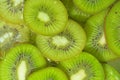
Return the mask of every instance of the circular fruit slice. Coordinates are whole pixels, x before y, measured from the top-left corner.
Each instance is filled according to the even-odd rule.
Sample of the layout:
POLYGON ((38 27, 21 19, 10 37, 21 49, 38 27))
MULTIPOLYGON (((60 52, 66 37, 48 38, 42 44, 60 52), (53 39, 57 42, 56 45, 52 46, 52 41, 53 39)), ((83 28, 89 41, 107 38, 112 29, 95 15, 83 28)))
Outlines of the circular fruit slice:
POLYGON ((57 68, 53 67, 50 67, 43 69, 35 72, 31 74, 30 75, 29 77, 28 75, 28 80, 68 80, 68 79, 65 73, 61 70, 57 68))
POLYGON ((119 55, 120 55, 120 1, 118 1, 112 8, 108 14, 106 20, 105 24, 105 28, 106 40, 108 44, 108 47, 115 53, 119 55))
POLYGON ((85 51, 90 53, 96 57, 97 59, 103 62, 106 62, 114 59, 117 58, 117 55, 112 52, 108 47, 105 37, 104 24, 105 18, 109 10, 107 10, 109 9, 105 10, 91 17, 86 21, 86 25, 85 25, 84 29, 86 32, 87 37, 87 41, 86 45, 84 49, 85 51))
POLYGON ((80 53, 83 49, 85 45, 86 41, 86 37, 85 33, 83 29, 80 25, 75 22, 71 20, 69 20, 67 26, 66 24, 66 29, 62 32, 54 36, 46 36, 38 35, 36 41, 38 47, 44 56, 55 61, 59 61, 67 59, 72 57, 80 53))
POLYGON ((23 21, 23 10, 24 4, 24 0, 0 0, 0 15, 2 18, 4 20, 11 23, 18 24, 22 23, 23 21))
POLYGON ((0 78, 1 78, 0 80, 26 80, 26 75, 27 77, 29 73, 38 68, 42 68, 46 66, 46 61, 41 54, 37 48, 29 44, 19 44, 21 45, 17 45, 17 46, 12 48, 7 54, 5 58, 2 63, 0 71, 0 78))
POLYGON ((66 8, 64 6, 61 1, 57 0, 35 0, 37 1, 32 0, 28 0, 27 2, 26 0, 24 11, 24 19, 26 23, 31 29, 33 31, 36 33, 46 35, 54 35, 61 32, 62 31, 63 31, 68 20, 68 16, 66 8))
POLYGON ((81 53, 81 54, 65 61, 61 61, 59 65, 59 67, 65 71, 68 75, 70 78, 70 80, 104 80, 104 71, 102 66, 96 58, 88 53, 84 52, 81 53))
POLYGON ((74 4, 80 9, 85 12, 92 14, 99 12, 104 9, 108 7, 117 0, 73 0, 74 4))

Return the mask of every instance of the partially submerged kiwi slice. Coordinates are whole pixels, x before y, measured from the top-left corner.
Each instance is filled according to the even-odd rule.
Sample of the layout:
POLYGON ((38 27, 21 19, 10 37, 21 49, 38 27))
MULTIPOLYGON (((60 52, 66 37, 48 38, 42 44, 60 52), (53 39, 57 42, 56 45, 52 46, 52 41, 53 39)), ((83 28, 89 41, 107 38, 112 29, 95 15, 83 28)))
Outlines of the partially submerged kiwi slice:
POLYGON ((117 0, 73 0, 74 4, 80 9, 85 12, 92 14, 94 14, 103 10, 110 6, 110 5, 116 1, 117 0))
POLYGON ((65 71, 68 75, 70 78, 70 80, 104 80, 104 71, 102 66, 96 58, 90 54, 86 52, 83 52, 77 56, 73 57, 70 59, 63 61, 60 62, 59 67, 65 71))
POLYGON ((91 15, 87 13, 86 13, 81 10, 75 5, 74 6, 73 0, 61 0, 65 6, 68 12, 70 18, 76 21, 81 24, 85 24, 84 23, 91 15))
POLYGON ((80 53, 83 49, 85 45, 86 41, 86 37, 85 33, 83 29, 79 24, 72 20, 69 20, 66 26, 66 29, 62 32, 56 35, 52 36, 46 36, 38 35, 36 39, 36 43, 38 47, 44 56, 54 61, 59 61, 67 59, 72 57, 80 53))
POLYGON ((27 80, 68 80, 67 75, 61 70, 57 68, 53 67, 47 67, 47 68, 40 70, 37 71, 29 75, 27 80))
POLYGON ((105 37, 104 24, 105 18, 109 10, 108 8, 107 10, 105 10, 89 18, 86 22, 84 29, 86 33, 87 37, 87 42, 85 47, 84 50, 92 54, 93 55, 99 60, 103 62, 109 61, 114 59, 118 57, 109 49, 107 44, 106 41, 105 37))
POLYGON ((29 36, 30 38, 29 34, 30 35, 28 27, 27 27, 23 25, 12 25, 8 24, 5 22, 0 20, 0 56, 1 54, 0 58, 4 57, 7 51, 11 48, 17 43, 22 43, 29 42, 29 36))
POLYGON ((112 8, 106 18, 105 28, 106 40, 109 48, 115 53, 120 56, 120 1, 116 2, 116 3, 112 8))
POLYGON ((5 56, 5 52, 11 47, 15 44, 13 43, 17 40, 15 40, 18 34, 17 30, 15 28, 11 28, 7 26, 9 25, 6 25, 6 23, 2 21, 0 21, 0 59, 4 57, 5 56))
POLYGON ((64 6, 60 0, 35 0, 37 1, 31 0, 29 0, 25 2, 24 13, 24 19, 26 23, 30 28, 33 32, 44 35, 54 35, 63 31, 65 27, 68 20, 68 16, 66 8, 64 6))
POLYGON ((23 23, 23 13, 24 1, 26 0, 0 0, 0 17, 7 22, 16 24, 20 24, 23 23))
POLYGON ((111 61, 108 61, 107 64, 111 65, 113 67, 120 73, 120 57, 111 61))
POLYGON ((35 70, 41 68, 45 67, 46 65, 46 61, 42 55, 41 54, 39 50, 35 47, 29 44, 21 44, 19 45, 18 45, 12 48, 7 54, 5 58, 2 63, 0 71, 1 72, 0 77, 1 79, 0 80, 26 80, 26 78, 29 74, 30 73, 35 70))
POLYGON ((103 66, 105 74, 105 80, 120 80, 120 74, 116 69, 111 66, 107 64, 103 64, 103 66))

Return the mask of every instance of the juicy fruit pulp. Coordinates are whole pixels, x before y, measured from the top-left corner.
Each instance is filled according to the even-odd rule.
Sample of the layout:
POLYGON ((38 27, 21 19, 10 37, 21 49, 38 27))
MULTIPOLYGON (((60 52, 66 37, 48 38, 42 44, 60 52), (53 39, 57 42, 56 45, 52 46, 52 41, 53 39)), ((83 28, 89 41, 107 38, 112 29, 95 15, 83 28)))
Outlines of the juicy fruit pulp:
POLYGON ((85 12, 92 14, 98 13, 99 12, 103 10, 108 7, 116 1, 117 0, 73 0, 74 4, 76 4, 77 7, 85 12))
POLYGON ((71 20, 69 20, 67 26, 66 24, 66 29, 62 32, 56 35, 51 37, 52 36, 44 36, 38 35, 36 39, 36 42, 38 47, 43 54, 45 56, 55 61, 59 61, 67 59, 80 53, 83 49, 85 45, 86 40, 86 36, 84 31, 80 25, 75 22, 71 20))
POLYGON ((0 0, 0 80, 120 80, 120 73, 116 72, 118 71, 120 72, 119 58, 120 56, 120 16, 120 0, 34 0, 0 0), (110 67, 108 64, 112 65, 114 68, 110 67), (102 64, 106 64, 104 65, 102 67, 102 64))
POLYGON ((108 48, 108 46, 105 38, 104 23, 106 14, 107 16, 108 10, 109 9, 105 10, 89 18, 86 22, 86 24, 84 28, 86 32, 87 38, 86 46, 85 46, 84 50, 92 54, 93 55, 99 60, 103 62, 106 62, 114 59, 118 57, 108 48))
POLYGON ((105 80, 119 80, 120 79, 120 75, 117 71, 117 70, 114 69, 114 68, 107 64, 103 64, 103 67, 105 71, 105 77, 106 75, 105 80))
POLYGON ((24 1, 26 0, 0 0, 0 17, 2 17, 2 19, 10 23, 16 24, 20 24, 23 23, 23 13, 24 1))
POLYGON ((69 75, 70 79, 71 80, 104 80, 104 72, 102 66, 97 59, 88 53, 84 52, 83 52, 77 56, 72 58, 65 61, 61 61, 59 67, 60 65, 60 69, 61 68, 69 75))
POLYGON ((34 1, 32 0, 28 0, 30 1, 26 1, 24 11, 24 19, 26 23, 30 28, 30 29, 36 33, 46 35, 54 35, 61 32, 62 31, 63 31, 68 20, 68 16, 67 11, 63 4, 58 0, 38 0, 34 1))
POLYGON ((106 18, 105 28, 105 32, 108 45, 108 46, 112 51, 118 55, 120 55, 120 1, 118 1, 112 8, 108 14, 106 18))
POLYGON ((46 68, 42 70, 40 70, 31 74, 28 78, 28 80, 68 80, 67 75, 61 70, 57 68, 53 67, 50 67, 46 68))
POLYGON ((25 80, 27 75, 35 69, 45 67, 46 65, 46 61, 41 54, 37 48, 29 44, 21 44, 11 49, 8 53, 3 61, 2 66, 1 64, 0 74, 1 72, 0 78, 3 80, 25 80))

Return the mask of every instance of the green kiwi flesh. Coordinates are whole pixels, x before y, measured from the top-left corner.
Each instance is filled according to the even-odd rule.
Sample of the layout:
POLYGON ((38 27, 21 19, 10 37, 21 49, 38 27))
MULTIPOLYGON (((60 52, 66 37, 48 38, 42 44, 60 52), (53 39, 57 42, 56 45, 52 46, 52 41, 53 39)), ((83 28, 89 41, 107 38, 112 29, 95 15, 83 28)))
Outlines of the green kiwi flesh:
POLYGON ((81 24, 84 24, 87 19, 91 16, 90 14, 86 13, 81 10, 75 5, 74 4, 72 0, 61 0, 65 6, 68 12, 70 18, 76 21, 81 24))
POLYGON ((114 70, 116 69, 111 66, 107 64, 103 64, 103 66, 105 73, 105 80, 120 80, 120 73, 116 70, 114 70))
POLYGON ((46 36, 38 35, 36 39, 36 43, 38 47, 44 56, 54 61, 59 61, 67 59, 72 57, 80 53, 83 49, 85 45, 86 41, 86 35, 83 29, 79 24, 72 20, 69 20, 66 26, 66 29, 62 32, 54 36, 46 36))
POLYGON ((63 61, 62 60, 58 66, 66 72, 70 78, 70 80, 104 80, 104 71, 102 66, 96 58, 90 54, 86 52, 83 52, 77 56, 73 57, 70 59, 63 61))
POLYGON ((110 61, 107 62, 107 64, 111 65, 113 67, 120 73, 120 58, 117 58, 117 59, 110 61))
POLYGON ((88 13, 93 14, 97 13, 105 9, 115 2, 117 0, 73 0, 74 4, 80 9, 83 11, 88 13))
POLYGON ((15 24, 19 24, 23 23, 23 10, 24 4, 24 0, 0 0, 0 18, 1 16, 2 20, 6 20, 4 21, 15 24))
POLYGON ((87 40, 86 45, 84 49, 86 51, 90 53, 94 56, 100 61, 104 62, 112 60, 118 57, 117 56, 117 55, 112 52, 110 48, 109 50, 107 43, 106 42, 105 36, 104 25, 105 18, 109 10, 107 10, 109 9, 105 10, 89 18, 86 22, 84 29, 86 33, 87 37, 87 40))
POLYGON ((65 7, 62 3, 61 1, 57 0, 40 0, 32 1, 34 0, 29 0, 25 2, 24 13, 24 19, 26 23, 32 31, 38 34, 47 35, 54 35, 63 31, 65 27, 68 20, 68 16, 67 11, 65 7))
POLYGON ((14 47, 9 51, 5 57, 5 58, 2 63, 0 71, 1 72, 0 77, 1 79, 0 80, 26 80, 26 78, 29 74, 30 73, 35 70, 41 68, 45 67, 46 65, 46 61, 42 55, 41 54, 39 50, 35 47, 29 44, 20 44, 14 47))
POLYGON ((112 8, 108 14, 106 18, 105 27, 106 40, 109 48, 115 53, 120 56, 120 1, 118 1, 112 8))
POLYGON ((53 67, 48 67, 46 68, 45 68, 41 70, 39 70, 29 75, 27 80, 68 80, 67 75, 61 70, 57 68, 53 67))

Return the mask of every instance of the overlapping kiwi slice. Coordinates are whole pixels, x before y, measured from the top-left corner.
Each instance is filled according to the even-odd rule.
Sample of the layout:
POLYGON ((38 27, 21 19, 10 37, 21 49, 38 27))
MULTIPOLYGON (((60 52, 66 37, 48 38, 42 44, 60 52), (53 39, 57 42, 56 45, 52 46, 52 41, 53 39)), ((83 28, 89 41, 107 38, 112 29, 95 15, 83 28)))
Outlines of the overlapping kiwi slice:
POLYGON ((59 65, 59 67, 65 71, 68 75, 70 79, 71 80, 104 80, 104 71, 102 66, 96 58, 90 54, 86 52, 83 52, 77 56, 73 57, 72 58, 65 61, 61 61, 59 65))
POLYGON ((91 15, 87 13, 86 13, 81 10, 75 5, 74 6, 73 0, 61 0, 65 6, 68 12, 70 18, 76 21, 81 24, 85 24, 84 23, 91 15))
POLYGON ((84 50, 92 54, 93 55, 99 60, 103 62, 109 61, 114 59, 118 57, 110 50, 112 49, 109 49, 107 44, 106 41, 105 37, 104 24, 105 18, 109 10, 108 8, 107 10, 105 10, 91 17, 86 21, 85 28, 84 28, 86 32, 87 38, 87 42, 85 47, 84 50))
POLYGON ((29 74, 30 73, 35 70, 41 68, 45 67, 46 65, 46 61, 42 55, 41 54, 39 50, 35 47, 29 44, 22 44, 18 45, 12 48, 7 54, 5 58, 2 63, 0 71, 1 75, 0 73, 0 77, 1 79, 0 80, 26 80, 26 78, 29 74))
POLYGON ((35 0, 37 1, 31 0, 29 0, 25 2, 24 13, 24 19, 26 23, 30 28, 33 32, 44 35, 54 35, 61 32, 65 29, 66 24, 68 20, 68 16, 66 8, 64 6, 60 0, 35 0))
POLYGON ((117 0, 73 0, 74 4, 80 9, 85 12, 92 14, 94 14, 103 10, 108 7, 116 1, 117 0))
POLYGON ((23 23, 23 13, 24 1, 26 0, 0 0, 0 18, 1 16, 2 20, 6 20, 5 21, 10 23, 19 24, 23 23))
POLYGON ((106 38, 108 46, 112 51, 118 55, 120 55, 120 1, 118 1, 112 8, 106 18, 105 29, 106 38))
POLYGON ((57 68, 53 67, 47 67, 47 68, 40 70, 37 71, 31 74, 30 75, 27 80, 68 80, 67 75, 61 70, 57 68))
POLYGON ((86 37, 85 33, 83 29, 79 24, 72 20, 69 20, 66 26, 66 29, 62 32, 56 35, 52 36, 48 36, 38 35, 36 39, 36 43, 38 47, 44 56, 48 58, 53 60, 54 61, 59 61, 67 59, 72 57, 80 53, 83 49, 85 45, 86 41, 86 37))
POLYGON ((110 61, 107 62, 107 64, 111 65, 113 67, 120 73, 120 58, 117 58, 117 59, 110 61))
POLYGON ((105 73, 105 80, 120 80, 120 73, 111 66, 107 64, 103 64, 103 66, 105 73))
POLYGON ((17 43, 20 43, 29 42, 29 37, 30 33, 29 35, 29 30, 26 26, 22 25, 12 25, 8 24, 5 22, 0 20, 0 58, 2 58, 6 55, 4 54, 17 43))

